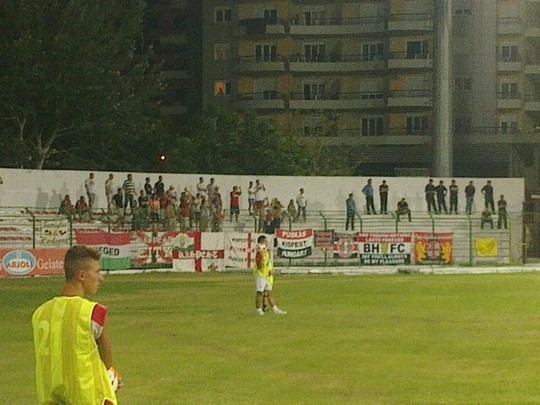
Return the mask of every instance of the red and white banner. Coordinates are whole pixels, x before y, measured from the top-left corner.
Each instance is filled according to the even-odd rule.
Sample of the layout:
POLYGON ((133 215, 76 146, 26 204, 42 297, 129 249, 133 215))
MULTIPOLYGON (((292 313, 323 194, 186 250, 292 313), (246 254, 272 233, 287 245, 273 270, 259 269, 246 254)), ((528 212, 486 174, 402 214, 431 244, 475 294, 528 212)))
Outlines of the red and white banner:
POLYGON ((64 259, 67 249, 57 248, 49 249, 0 249, 0 276, 24 276, 47 275, 64 275, 64 259))
POLYGON ((334 235, 335 238, 333 246, 333 253, 334 257, 346 259, 357 257, 358 253, 357 234, 356 232, 336 232, 334 235))
POLYGON ((180 245, 172 250, 173 259, 173 269, 179 271, 196 272, 209 271, 218 271, 224 268, 225 256, 224 241, 225 237, 223 232, 215 233, 188 232, 188 238, 183 246, 180 245))
POLYGON ((358 245, 361 258, 361 264, 370 265, 386 265, 407 264, 411 264, 411 256, 412 250, 410 233, 360 233, 358 236, 358 245))
POLYGON ((120 232, 110 233, 103 231, 80 231, 76 230, 75 233, 77 243, 91 246, 98 249, 102 254, 100 263, 103 270, 115 270, 128 269, 131 267, 130 252, 130 246, 131 240, 129 232, 120 232))
POLYGON ((415 264, 451 264, 453 260, 453 233, 449 232, 447 233, 437 232, 433 233, 429 232, 414 232, 415 240, 414 246, 415 256, 415 264))
POLYGON ((175 247, 185 245, 190 238, 191 231, 186 234, 178 232, 149 232, 137 231, 137 241, 139 245, 137 256, 137 265, 160 264, 171 264, 173 260, 173 252, 175 247))
POLYGON ((275 229, 275 236, 277 240, 277 252, 279 257, 292 259, 305 257, 312 255, 313 243, 313 233, 312 229, 294 230, 275 229))

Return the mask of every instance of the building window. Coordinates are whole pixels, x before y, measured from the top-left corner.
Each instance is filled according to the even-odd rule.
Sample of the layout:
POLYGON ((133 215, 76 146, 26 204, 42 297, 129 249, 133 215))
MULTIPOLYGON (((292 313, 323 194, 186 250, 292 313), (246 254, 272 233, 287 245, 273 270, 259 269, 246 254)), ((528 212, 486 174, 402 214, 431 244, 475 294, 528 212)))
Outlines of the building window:
POLYGON ((407 59, 427 59, 429 50, 428 47, 428 41, 407 41, 407 59))
POLYGON ((518 57, 518 46, 516 45, 505 45, 501 47, 501 57, 503 62, 516 62, 519 60, 518 57))
POLYGON ((325 12, 324 10, 307 10, 305 11, 304 12, 304 18, 305 24, 306 26, 317 25, 326 25, 325 12))
POLYGON ((278 23, 277 22, 277 10, 275 9, 268 9, 263 11, 263 17, 267 23, 274 24, 278 23))
POLYGON ((513 99, 518 98, 518 83, 516 82, 508 82, 506 83, 501 83, 501 86, 500 97, 504 99, 513 99))
POLYGON ((231 9, 227 7, 219 7, 215 9, 215 22, 219 23, 226 22, 230 22, 232 13, 231 14, 231 9))
POLYGON ((361 132, 362 136, 379 136, 383 135, 384 131, 384 117, 370 117, 368 118, 362 118, 362 125, 361 132))
POLYGON ((214 44, 214 59, 217 60, 227 60, 230 52, 230 45, 228 44, 214 44))
POLYGON ((509 117, 501 117, 500 126, 500 130, 501 134, 513 134, 518 132, 518 126, 516 117, 512 116, 507 116, 509 117))
POLYGON ((382 60, 383 58, 384 51, 384 47, 383 43, 372 43, 370 44, 363 44, 362 51, 362 53, 363 61, 367 61, 382 60))
POLYGON ((306 62, 321 62, 325 61, 325 56, 326 48, 325 44, 304 44, 304 50, 306 62))
POLYGON ((470 15, 472 12, 471 4, 471 0, 454 0, 453 6, 455 15, 470 15))
POLYGON ((221 79, 222 80, 218 80, 214 81, 214 95, 217 96, 222 96, 231 95, 232 93, 232 82, 221 79))
POLYGON ((260 62, 277 61, 277 50, 275 45, 263 44, 257 44, 255 47, 255 60, 260 62))
POLYGON ((304 84, 304 100, 315 100, 324 99, 325 95, 325 84, 323 83, 306 83, 308 84, 304 84))
POLYGON ((424 115, 419 116, 411 116, 407 117, 406 135, 426 135, 428 128, 428 117, 424 115))

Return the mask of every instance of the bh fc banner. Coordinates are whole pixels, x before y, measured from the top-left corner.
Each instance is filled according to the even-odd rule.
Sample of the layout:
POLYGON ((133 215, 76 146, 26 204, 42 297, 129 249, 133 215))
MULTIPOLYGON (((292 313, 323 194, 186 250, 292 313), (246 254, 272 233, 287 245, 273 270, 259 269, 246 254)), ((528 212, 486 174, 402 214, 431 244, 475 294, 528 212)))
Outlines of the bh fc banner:
POLYGON ((313 233, 312 229, 294 230, 289 230, 275 229, 275 236, 277 240, 277 252, 279 257, 295 259, 296 258, 303 258, 312 254, 313 240, 313 233))
POLYGON ((77 243, 91 246, 98 249, 102 253, 101 262, 101 267, 105 270, 113 270, 126 269, 130 268, 130 234, 127 232, 109 233, 102 231, 95 231, 89 232, 79 231, 75 231, 77 243))
POLYGON ((411 241, 411 234, 407 233, 360 233, 358 236, 358 242, 361 259, 361 264, 366 265, 386 265, 407 264, 411 264, 411 254, 412 250, 411 241))
POLYGON ((420 232, 414 232, 415 240, 414 246, 415 258, 415 264, 433 264, 437 265, 446 264, 451 264, 453 260, 453 233, 442 233, 420 232))

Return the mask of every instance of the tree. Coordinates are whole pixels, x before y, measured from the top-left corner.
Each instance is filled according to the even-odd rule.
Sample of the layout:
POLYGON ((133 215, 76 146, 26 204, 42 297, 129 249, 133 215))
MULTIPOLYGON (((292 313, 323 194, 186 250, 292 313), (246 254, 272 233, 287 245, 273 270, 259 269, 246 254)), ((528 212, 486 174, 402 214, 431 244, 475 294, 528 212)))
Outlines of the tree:
POLYGON ((151 146, 151 139, 158 137, 162 129, 159 112, 155 97, 160 91, 161 84, 157 72, 148 64, 147 52, 142 49, 139 41, 145 4, 143 0, 123 0, 118 2, 74 0, 52 0, 42 1, 6 0, 0 3, 0 114, 2 125, 0 134, 2 165, 9 166, 37 168, 51 167, 76 168, 91 167, 95 168, 128 165, 140 162, 142 149, 151 146), (15 152, 8 149, 8 145, 16 145, 15 152))

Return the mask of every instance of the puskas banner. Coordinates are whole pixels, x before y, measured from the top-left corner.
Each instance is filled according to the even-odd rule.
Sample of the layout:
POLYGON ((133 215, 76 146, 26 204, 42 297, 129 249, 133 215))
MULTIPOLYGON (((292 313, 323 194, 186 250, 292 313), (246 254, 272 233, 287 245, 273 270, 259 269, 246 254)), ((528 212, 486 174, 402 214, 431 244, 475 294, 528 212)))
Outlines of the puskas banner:
POLYGON ((294 230, 287 231, 289 230, 275 229, 275 236, 277 240, 277 252, 279 257, 286 258, 303 258, 312 254, 313 242, 313 233, 312 229, 294 230))
POLYGON ((420 232, 415 232, 414 235, 415 240, 414 244, 415 260, 415 264, 451 264, 453 260, 453 233, 442 233, 420 232))
POLYGON ((335 232, 335 239, 333 245, 333 256, 338 258, 347 259, 352 258, 356 258, 358 254, 357 233, 355 232, 335 232))
POLYGON ((407 264, 411 264, 411 254, 412 250, 411 241, 411 234, 407 233, 360 233, 358 236, 358 244, 361 260, 361 264, 366 265, 386 265, 407 264))

